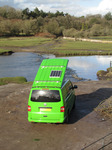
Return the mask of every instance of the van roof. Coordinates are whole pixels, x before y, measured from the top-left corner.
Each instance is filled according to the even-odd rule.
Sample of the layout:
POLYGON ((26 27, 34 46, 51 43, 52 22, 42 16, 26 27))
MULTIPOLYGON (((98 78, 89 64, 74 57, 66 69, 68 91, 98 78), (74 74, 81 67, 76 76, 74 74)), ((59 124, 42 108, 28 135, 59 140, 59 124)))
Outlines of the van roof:
POLYGON ((61 87, 63 82, 64 77, 68 62, 68 59, 44 59, 41 64, 39 68, 32 87, 38 87, 36 86, 41 87, 61 87))

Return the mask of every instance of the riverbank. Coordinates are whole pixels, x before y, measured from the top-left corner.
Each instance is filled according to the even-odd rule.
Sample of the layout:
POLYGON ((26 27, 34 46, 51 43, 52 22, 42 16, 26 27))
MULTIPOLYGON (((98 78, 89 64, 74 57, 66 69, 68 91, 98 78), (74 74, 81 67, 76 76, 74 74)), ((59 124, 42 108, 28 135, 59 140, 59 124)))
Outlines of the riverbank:
POLYGON ((101 80, 108 80, 112 81, 112 67, 109 68, 108 67, 106 71, 102 70, 99 70, 97 73, 98 79, 101 80))
POLYGON ((79 56, 87 55, 112 55, 112 48, 111 50, 112 44, 110 40, 110 43, 106 43, 100 42, 100 41, 96 43, 97 42, 83 41, 79 41, 81 40, 75 41, 73 40, 60 38, 56 39, 51 38, 33 37, 14 37, 12 38, 1 38, 0 44, 0 48, 4 50, 10 50, 16 52, 32 52, 44 54, 53 54, 57 56, 79 56))
POLYGON ((0 55, 7 56, 7 55, 11 55, 13 52, 14 54, 14 52, 10 50, 0 49, 0 55))
POLYGON ((75 91, 77 97, 76 104, 76 109, 72 110, 70 117, 69 124, 61 124, 57 125, 53 124, 42 124, 40 123, 32 124, 27 121, 27 106, 29 94, 32 85, 31 83, 27 84, 9 84, 0 86, 0 111, 1 109, 0 116, 0 127, 2 130, 0 138, 0 149, 6 150, 18 149, 16 150, 25 149, 29 149, 30 146, 34 150, 38 149, 42 150, 45 149, 49 150, 50 149, 54 150, 59 149, 76 149, 80 150, 94 142, 99 141, 89 147, 91 149, 98 149, 103 146, 102 144, 102 140, 107 149, 111 149, 111 145, 107 144, 110 142, 111 138, 112 137, 107 135, 112 132, 112 121, 93 110, 98 107, 99 103, 105 100, 112 100, 112 82, 108 81, 85 81, 83 82, 79 82, 73 83, 79 86, 75 91), (108 137, 101 140, 97 141, 102 137, 107 136, 108 137))
POLYGON ((11 83, 27 83, 27 79, 24 77, 3 77, 5 78, 0 78, 0 86, 3 85, 11 83))

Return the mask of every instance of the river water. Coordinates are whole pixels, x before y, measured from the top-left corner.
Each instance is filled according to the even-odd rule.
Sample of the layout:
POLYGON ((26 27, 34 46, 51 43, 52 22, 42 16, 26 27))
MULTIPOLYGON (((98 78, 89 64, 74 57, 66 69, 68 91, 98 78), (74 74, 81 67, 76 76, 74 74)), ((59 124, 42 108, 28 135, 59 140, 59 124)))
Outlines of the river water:
MULTIPOLYGON (((0 56, 0 78, 5 77, 9 77, 22 76, 26 77, 28 81, 33 81, 38 70, 40 64, 43 59, 48 58, 53 58, 56 56, 52 55, 42 55, 42 56, 35 53, 22 52, 18 52, 16 53, 11 54, 13 55, 5 56, 0 56)), ((71 75, 71 74, 78 75, 78 77, 86 79, 94 80, 98 80, 96 74, 98 70, 105 70, 109 67, 110 63, 111 60, 112 62, 112 56, 75 56, 71 57, 58 57, 60 58, 64 58, 69 59, 68 68, 67 70, 69 78, 73 79, 71 75)), ((74 81, 76 81, 75 79, 74 81)))

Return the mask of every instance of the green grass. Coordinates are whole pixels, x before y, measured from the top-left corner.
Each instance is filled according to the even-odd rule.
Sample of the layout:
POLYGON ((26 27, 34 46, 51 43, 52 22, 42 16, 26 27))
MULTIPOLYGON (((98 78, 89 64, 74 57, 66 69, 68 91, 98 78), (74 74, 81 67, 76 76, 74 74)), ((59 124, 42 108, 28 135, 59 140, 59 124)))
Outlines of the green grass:
POLYGON ((1 49, 0 51, 6 50, 7 49, 15 51, 27 51, 25 49, 21 49, 21 47, 27 47, 29 51, 33 51, 39 53, 44 53, 48 54, 48 53, 57 55, 58 56, 65 56, 82 55, 112 55, 112 43, 99 43, 93 42, 81 41, 77 41, 62 39, 56 39, 54 40, 49 38, 35 37, 13 37, 9 38, 0 38, 0 45, 1 49))
POLYGON ((112 43, 100 43, 90 42, 80 41, 66 40, 62 40, 62 42, 54 48, 54 49, 58 56, 59 54, 62 55, 112 55, 112 43))
POLYGON ((14 53, 10 50, 2 49, 0 49, 0 55, 5 55, 3 54, 8 55, 12 53, 14 53))
POLYGON ((0 78, 0 85, 4 85, 10 83, 21 83, 19 84, 23 83, 26 83, 27 81, 25 77, 3 77, 5 78, 0 78))
POLYGON ((37 37, 39 38, 35 37, 14 37, 12 38, 0 38, 0 47, 9 47, 7 46, 11 47, 9 46, 14 47, 14 46, 17 47, 24 47, 31 46, 35 46, 48 43, 52 41, 52 39, 48 38, 43 38, 37 37))
POLYGON ((75 50, 73 49, 78 50, 112 50, 112 43, 98 43, 92 42, 78 41, 67 40, 63 40, 62 43, 63 44, 61 44, 57 47, 54 49, 61 50, 75 50))
POLYGON ((10 51, 5 49, 0 49, 0 53, 6 52, 10 51))

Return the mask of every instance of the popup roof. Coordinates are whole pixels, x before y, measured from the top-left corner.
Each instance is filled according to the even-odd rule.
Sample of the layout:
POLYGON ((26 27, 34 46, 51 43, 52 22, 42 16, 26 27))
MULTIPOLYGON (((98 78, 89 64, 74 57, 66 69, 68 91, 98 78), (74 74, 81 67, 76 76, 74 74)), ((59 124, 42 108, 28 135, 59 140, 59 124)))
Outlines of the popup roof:
POLYGON ((38 71, 34 81, 33 84, 32 88, 33 87, 61 87, 63 82, 64 77, 68 62, 68 60, 66 59, 44 59, 41 64, 38 71))

